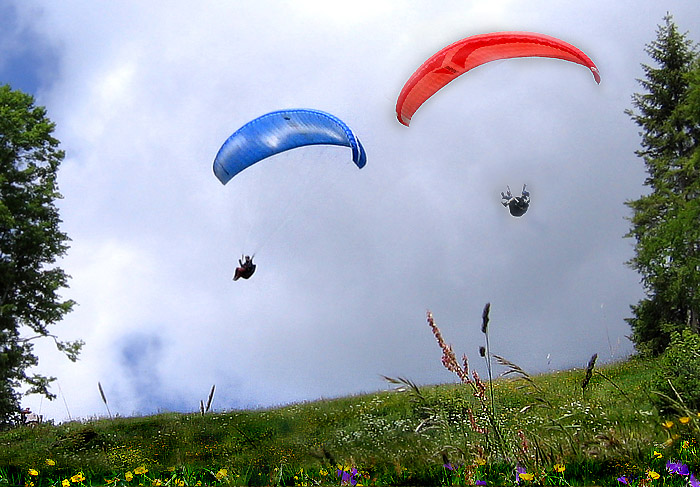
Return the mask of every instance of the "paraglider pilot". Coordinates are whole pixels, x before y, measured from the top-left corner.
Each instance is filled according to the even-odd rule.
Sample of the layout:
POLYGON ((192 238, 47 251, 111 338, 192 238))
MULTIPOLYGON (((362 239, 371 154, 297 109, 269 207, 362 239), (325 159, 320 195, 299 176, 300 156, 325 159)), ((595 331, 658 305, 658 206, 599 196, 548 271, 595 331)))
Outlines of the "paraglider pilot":
POLYGON ((243 256, 239 261, 239 267, 236 268, 233 279, 235 281, 239 279, 239 278, 248 279, 252 276, 256 269, 256 266, 253 262, 251 256, 243 256))
POLYGON ((520 197, 513 196, 509 187, 507 187, 507 193, 501 192, 502 202, 503 206, 508 208, 512 216, 519 217, 523 215, 528 209, 530 201, 530 197, 529 193, 526 189, 526 185, 524 183, 521 195, 520 197))

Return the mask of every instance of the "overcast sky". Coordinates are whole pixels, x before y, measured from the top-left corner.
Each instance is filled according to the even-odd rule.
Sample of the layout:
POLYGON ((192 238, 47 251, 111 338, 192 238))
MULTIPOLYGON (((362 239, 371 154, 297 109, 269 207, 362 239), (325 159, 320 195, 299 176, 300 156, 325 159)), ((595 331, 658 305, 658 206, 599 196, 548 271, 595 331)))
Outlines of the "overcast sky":
POLYGON ((72 239, 70 251, 60 264, 72 278, 63 295, 80 303, 54 330, 62 339, 86 341, 80 361, 71 364, 48 340, 34 347, 40 358, 39 372, 57 377, 55 402, 29 395, 21 404, 58 421, 107 414, 96 387, 100 380, 113 413, 128 415, 166 411, 194 411, 216 383, 215 409, 262 407, 385 389, 381 375, 406 377, 422 385, 455 380, 440 364, 440 353, 424 317, 430 308, 447 341, 483 373, 479 358, 481 310, 491 301, 491 349, 531 372, 584 366, 594 352, 606 363, 633 353, 626 317, 643 294, 638 275, 623 264, 633 256, 625 201, 643 194, 644 166, 634 153, 639 147, 638 127, 624 114, 643 74, 639 63, 651 63, 644 50, 668 10, 681 30, 699 41, 700 2, 659 0, 561 2, 556 0, 518 1, 263 1, 62 1, 6 0, 0 4, 0 82, 30 93, 46 108, 67 156, 59 171, 61 227, 72 239), (404 83, 421 63, 440 48, 469 35, 506 30, 534 31, 556 36, 581 48, 597 64, 603 80, 598 86, 587 68, 559 60, 527 59, 493 62, 464 75, 420 107, 408 129, 395 120, 395 102, 404 83), (286 108, 315 108, 334 114, 351 126, 366 148, 368 164, 359 171, 346 147, 306 147, 283 153, 244 172, 223 187, 212 173, 212 162, 221 144, 235 129, 266 112, 286 108), (529 213, 516 220, 500 204, 500 191, 527 183, 533 199, 529 213), (254 252, 258 270, 250 280, 230 280, 239 256, 254 252))

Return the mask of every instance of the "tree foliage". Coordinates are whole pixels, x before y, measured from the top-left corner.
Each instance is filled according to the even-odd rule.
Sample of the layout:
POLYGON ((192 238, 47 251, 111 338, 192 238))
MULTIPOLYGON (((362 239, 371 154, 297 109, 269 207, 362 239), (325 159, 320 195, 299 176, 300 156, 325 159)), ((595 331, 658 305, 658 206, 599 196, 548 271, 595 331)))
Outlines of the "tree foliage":
POLYGON ((628 320, 632 328, 632 338, 638 351, 653 355, 661 354, 669 344, 671 332, 689 329, 698 333, 700 313, 700 75, 697 50, 686 34, 681 34, 668 14, 657 32, 657 39, 648 45, 646 51, 656 63, 656 67, 643 65, 645 79, 639 80, 646 92, 634 94, 632 99, 635 110, 627 112, 641 129, 641 148, 636 154, 643 159, 648 175, 644 183, 650 191, 636 200, 625 203, 633 210, 630 232, 625 236, 635 238, 635 256, 627 263, 641 274, 646 297, 632 308, 633 317, 628 320))
POLYGON ((47 388, 54 378, 28 373, 28 369, 38 364, 38 358, 33 352, 33 343, 37 338, 52 337, 59 350, 74 362, 82 345, 81 341, 63 342, 49 332, 49 327, 56 324, 76 304, 71 300, 64 300, 58 293, 61 288, 67 287, 68 275, 54 263, 67 249, 68 236, 59 230, 60 218, 54 201, 61 197, 57 187, 56 174, 65 154, 58 147, 60 142, 51 136, 55 125, 47 118, 45 108, 34 106, 34 97, 0 84, 0 428, 18 422, 19 412, 20 387, 26 387, 26 393, 39 393, 49 398, 54 398, 47 388))
POLYGON ((672 414, 685 415, 686 410, 695 411, 700 410, 700 335, 684 329, 682 333, 672 332, 670 345, 662 356, 651 388, 658 394, 652 396, 657 406, 663 414, 672 414))

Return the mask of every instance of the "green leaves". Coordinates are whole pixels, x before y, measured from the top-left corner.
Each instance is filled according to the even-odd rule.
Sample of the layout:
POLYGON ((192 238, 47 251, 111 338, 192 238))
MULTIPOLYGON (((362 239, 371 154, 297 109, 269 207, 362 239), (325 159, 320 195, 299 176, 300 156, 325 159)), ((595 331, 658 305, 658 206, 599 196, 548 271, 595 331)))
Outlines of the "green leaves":
POLYGON ((61 288, 67 287, 68 276, 54 262, 67 251, 68 236, 59 229, 61 221, 54 201, 61 197, 56 184, 56 173, 65 154, 58 147, 60 142, 51 136, 55 125, 46 117, 46 110, 42 107, 35 107, 31 96, 4 85, 0 87, 0 384, 0 427, 10 424, 19 409, 18 396, 14 390, 22 385, 29 386, 28 393, 39 393, 52 398, 47 386, 55 379, 39 375, 27 376, 26 369, 38 364, 38 359, 33 353, 31 340, 44 337, 53 338, 59 351, 63 352, 69 359, 75 361, 82 345, 82 341, 62 342, 49 332, 49 327, 58 323, 76 304, 71 300, 64 300, 58 294, 61 288), (36 337, 22 338, 19 330, 27 330, 36 337))

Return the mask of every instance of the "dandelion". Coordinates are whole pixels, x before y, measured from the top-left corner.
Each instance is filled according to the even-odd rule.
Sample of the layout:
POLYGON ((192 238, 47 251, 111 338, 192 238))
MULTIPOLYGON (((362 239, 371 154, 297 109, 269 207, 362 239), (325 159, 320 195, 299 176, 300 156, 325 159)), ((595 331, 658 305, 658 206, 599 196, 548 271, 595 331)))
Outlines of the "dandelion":
POLYGON ((666 465, 669 472, 679 475, 685 476, 689 474, 689 469, 687 465, 679 462, 672 462, 668 461, 666 465))
POLYGON ((565 470, 565 466, 561 464, 555 464, 553 467, 554 470, 559 473, 563 473, 565 470))
POLYGON ((662 458, 663 456, 660 452, 654 451, 653 454, 654 458, 662 458))
POLYGON ((67 479, 65 479, 61 482, 61 486, 64 487, 70 487, 71 482, 67 479))
POLYGON ((653 470, 648 470, 647 472, 648 478, 653 479, 651 480, 656 480, 660 478, 660 474, 656 472, 653 470))
POLYGON ((131 471, 128 471, 124 474, 126 482, 131 482, 133 479, 133 473, 132 475, 131 471))
POLYGON ((673 421, 667 420, 663 423, 662 422, 662 427, 664 427, 666 429, 671 429, 674 425, 673 421))
POLYGON ((134 474, 139 475, 143 475, 147 473, 148 471, 148 469, 147 468, 143 466, 140 466, 134 469, 134 474))
POLYGON ((226 477, 227 477, 227 470, 222 468, 215 474, 215 476, 217 480, 221 480, 226 477))
POLYGON ((689 423, 691 418, 686 416, 679 418, 679 423, 683 424, 684 425, 689 423))
POLYGON ((45 462, 47 466, 55 466, 56 464, 56 462, 54 460, 50 459, 46 459, 45 462))
POLYGON ((31 469, 31 467, 28 471, 28 474, 31 476, 38 476, 39 474, 39 472, 35 469, 31 469))
POLYGON ((519 475, 521 479, 527 481, 531 481, 534 479, 534 475, 531 473, 523 473, 519 475))

